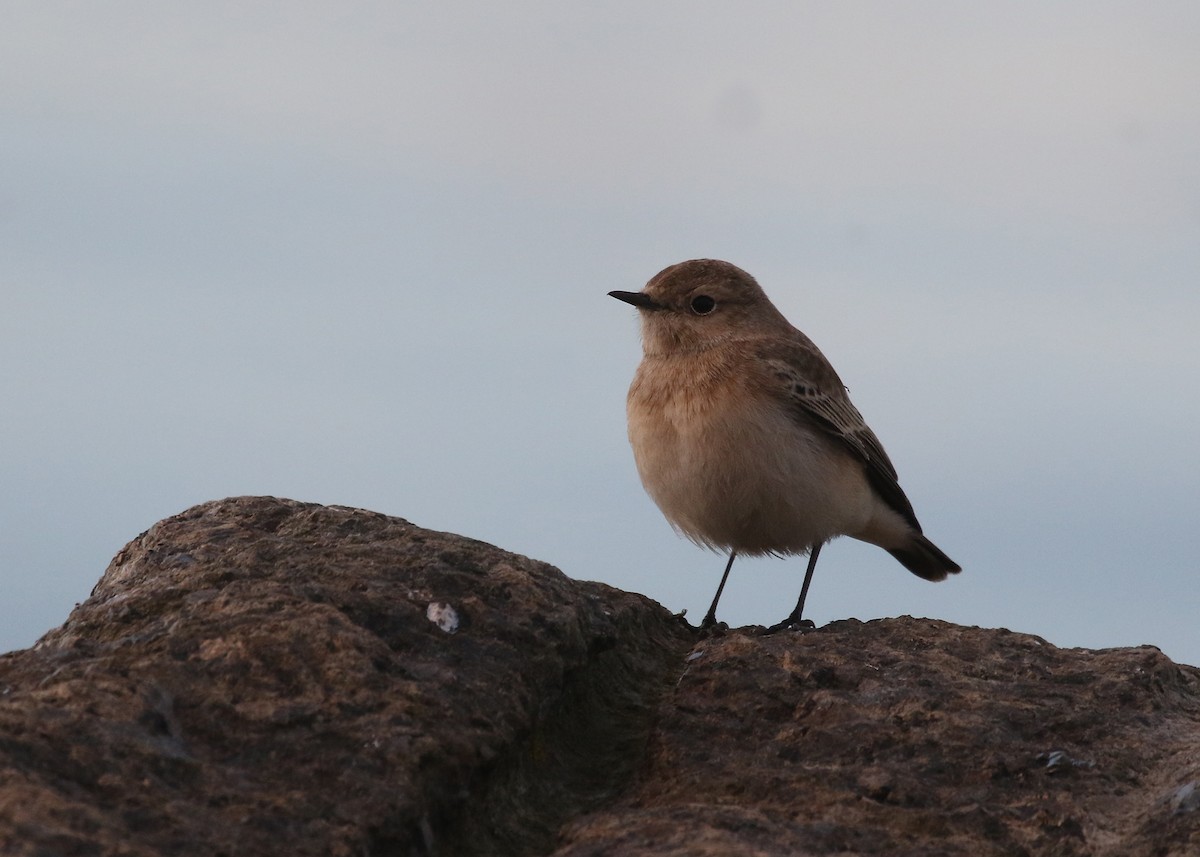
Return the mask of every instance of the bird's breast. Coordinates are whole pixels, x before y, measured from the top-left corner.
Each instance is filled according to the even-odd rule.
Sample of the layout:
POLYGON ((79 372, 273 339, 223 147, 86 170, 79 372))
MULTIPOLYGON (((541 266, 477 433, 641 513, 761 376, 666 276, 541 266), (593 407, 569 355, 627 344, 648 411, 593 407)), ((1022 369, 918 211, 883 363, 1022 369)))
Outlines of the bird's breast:
POLYGON ((643 361, 628 396, 629 436, 639 474, 648 493, 676 529, 700 544, 752 553, 799 551, 844 531, 865 512, 867 489, 861 467, 841 453, 823 432, 796 418, 784 400, 775 400, 740 374, 694 360, 685 368, 666 360, 643 361))

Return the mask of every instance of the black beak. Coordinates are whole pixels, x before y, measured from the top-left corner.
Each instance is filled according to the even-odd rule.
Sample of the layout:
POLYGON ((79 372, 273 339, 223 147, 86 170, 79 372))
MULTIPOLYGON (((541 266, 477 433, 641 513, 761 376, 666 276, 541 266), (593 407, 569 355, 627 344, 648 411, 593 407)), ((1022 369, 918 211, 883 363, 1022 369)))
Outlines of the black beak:
POLYGON ((655 310, 664 309, 663 305, 656 302, 643 292, 610 291, 608 295, 622 301, 644 310, 655 310))

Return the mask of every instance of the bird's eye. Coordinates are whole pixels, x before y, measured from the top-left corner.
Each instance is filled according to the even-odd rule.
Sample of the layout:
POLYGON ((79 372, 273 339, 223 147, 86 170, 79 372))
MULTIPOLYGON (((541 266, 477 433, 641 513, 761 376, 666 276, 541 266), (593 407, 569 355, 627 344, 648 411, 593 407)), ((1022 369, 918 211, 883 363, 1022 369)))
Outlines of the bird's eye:
POLYGON ((706 315, 710 313, 715 309, 716 303, 712 297, 705 295, 698 295, 691 299, 690 306, 691 310, 698 315, 706 315))

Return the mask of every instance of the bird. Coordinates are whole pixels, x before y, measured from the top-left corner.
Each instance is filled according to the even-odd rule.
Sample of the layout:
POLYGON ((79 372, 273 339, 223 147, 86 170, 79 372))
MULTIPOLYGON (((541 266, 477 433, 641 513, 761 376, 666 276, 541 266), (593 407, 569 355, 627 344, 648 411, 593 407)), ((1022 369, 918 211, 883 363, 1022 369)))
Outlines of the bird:
POLYGON ((727 261, 697 258, 669 266, 650 279, 640 292, 612 291, 608 295, 638 308, 644 353, 627 395, 628 436, 642 485, 673 528, 699 546, 728 552, 728 561, 701 629, 716 626, 716 608, 737 555, 809 556, 796 608, 768 631, 812 626, 803 619, 804 606, 821 547, 835 537, 847 536, 884 548, 915 576, 936 582, 962 569, 926 537, 883 446, 853 404, 837 372, 815 344, 785 318, 750 274, 727 261))

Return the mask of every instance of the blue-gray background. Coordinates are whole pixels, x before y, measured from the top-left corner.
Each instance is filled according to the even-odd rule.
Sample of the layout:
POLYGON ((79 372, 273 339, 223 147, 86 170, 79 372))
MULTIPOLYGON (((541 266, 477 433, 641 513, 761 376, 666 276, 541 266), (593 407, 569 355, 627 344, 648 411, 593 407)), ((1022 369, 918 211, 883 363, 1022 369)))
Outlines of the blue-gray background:
MULTIPOLYGON (((624 436, 623 395, 640 354, 634 311, 604 293, 637 287, 666 264, 698 256, 726 258, 754 273, 781 309, 824 348, 895 461, 927 531, 966 571, 943 585, 918 581, 880 550, 842 539, 825 551, 808 605, 815 621, 911 614, 1037 633, 1062 646, 1158 645, 1176 659, 1197 664, 1200 371, 1200 5, 1193 3, 862 3, 71 3, 5 2, 0 49, 0 650, 29 645, 83 599, 120 546, 156 521, 206 499, 254 493, 365 507, 479 538, 556 564, 569 574, 642 592, 697 619, 711 597, 723 560, 675 537, 640 488, 624 436)), ((777 621, 793 604, 804 561, 740 561, 721 616, 732 623, 777 621)))

